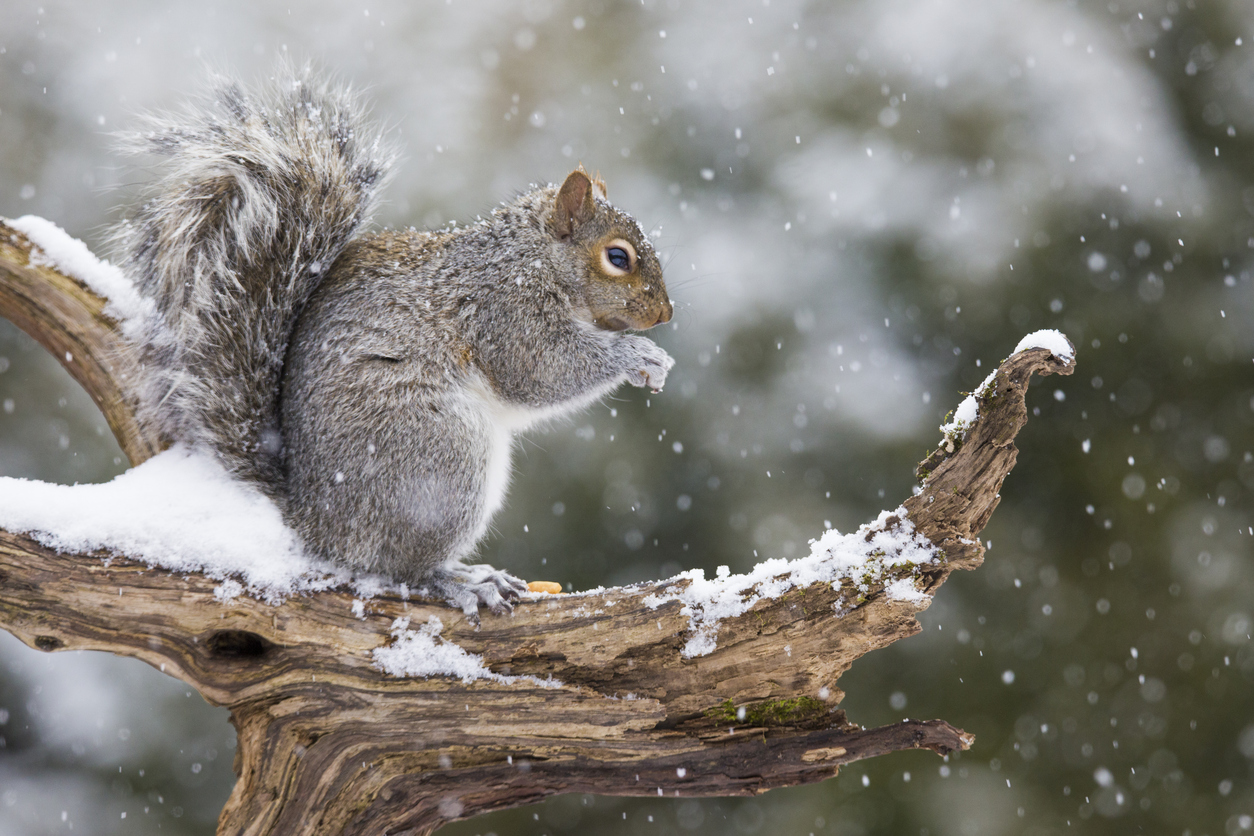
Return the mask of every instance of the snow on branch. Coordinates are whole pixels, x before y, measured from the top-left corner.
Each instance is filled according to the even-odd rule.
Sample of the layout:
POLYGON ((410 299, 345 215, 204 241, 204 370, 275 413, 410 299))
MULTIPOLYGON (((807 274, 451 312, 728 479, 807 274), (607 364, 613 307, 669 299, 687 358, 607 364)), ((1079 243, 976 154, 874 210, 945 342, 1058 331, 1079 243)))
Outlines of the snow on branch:
POLYGON ((265 499, 230 481, 210 459, 180 447, 170 448, 135 421, 123 333, 129 320, 146 313, 122 276, 99 266, 50 224, 24 218, 17 226, 0 224, 0 311, 50 349, 97 401, 136 468, 105 485, 65 487, 0 478, 0 625, 39 650, 94 649, 141 658, 231 709, 239 740, 238 781, 219 821, 219 834, 430 832, 449 821, 570 791, 658 796, 747 794, 829 778, 845 763, 913 747, 945 753, 970 746, 973 738, 939 719, 862 730, 841 712, 839 678, 858 656, 918 632, 916 617, 953 569, 978 567, 985 553, 979 539, 1017 454, 1013 439, 1026 421, 1025 391, 1031 374, 1072 373, 1075 351, 1056 331, 1031 335, 985 382, 919 470, 921 487, 899 507, 850 534, 821 533, 800 561, 767 560, 747 574, 686 572, 670 580, 568 595, 532 595, 507 616, 484 615, 477 625, 454 608, 377 577, 355 577, 307 558, 265 499))

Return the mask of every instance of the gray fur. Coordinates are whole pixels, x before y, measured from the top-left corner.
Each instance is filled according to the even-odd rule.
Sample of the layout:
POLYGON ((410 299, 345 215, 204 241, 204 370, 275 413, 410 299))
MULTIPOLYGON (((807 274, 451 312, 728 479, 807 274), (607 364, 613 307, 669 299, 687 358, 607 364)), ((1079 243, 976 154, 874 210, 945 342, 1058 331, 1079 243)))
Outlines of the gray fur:
POLYGON ((210 447, 232 474, 271 490, 281 480, 277 405, 283 359, 296 314, 345 245, 366 225, 394 155, 364 118, 357 96, 303 71, 284 68, 277 80, 254 96, 230 80, 216 79, 212 98, 177 115, 148 118, 146 130, 123 136, 124 150, 167 157, 164 171, 138 215, 114 231, 122 267, 156 304, 158 315, 137 344, 146 373, 139 396, 144 420, 155 424, 167 438, 210 447))
POLYGON ((343 564, 438 590, 471 611, 480 601, 499 611, 526 586, 503 571, 465 564, 504 498, 513 435, 533 424, 586 406, 625 381, 660 390, 673 360, 645 337, 622 332, 670 320, 671 308, 655 252, 636 222, 604 200, 604 186, 579 170, 562 185, 534 188, 471 227, 434 232, 360 233, 391 159, 351 95, 303 75, 254 100, 234 85, 222 85, 215 107, 190 114, 190 127, 164 127, 139 138, 174 159, 154 198, 121 233, 125 265, 162 312, 140 346, 148 375, 143 388, 144 414, 173 439, 209 447, 237 477, 258 484, 275 498, 310 552, 343 564), (629 276, 607 268, 604 253, 626 241, 637 255, 629 276))

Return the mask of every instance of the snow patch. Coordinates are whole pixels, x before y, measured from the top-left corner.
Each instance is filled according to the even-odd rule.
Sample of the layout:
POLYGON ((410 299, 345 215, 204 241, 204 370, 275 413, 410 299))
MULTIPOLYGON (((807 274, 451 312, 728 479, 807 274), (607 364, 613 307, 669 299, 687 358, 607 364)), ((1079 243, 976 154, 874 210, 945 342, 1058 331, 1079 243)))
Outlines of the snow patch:
POLYGON ((246 591, 273 605, 294 594, 332 588, 355 580, 347 570, 306 557, 295 534, 285 525, 275 503, 255 489, 230 477, 210 454, 176 445, 104 484, 62 485, 0 476, 0 528, 28 534, 42 544, 60 551, 86 553, 105 551, 178 572, 201 572, 224 583, 214 592, 218 599, 226 602, 246 591))
MULTIPOLYGON (((869 592, 872 583, 905 569, 908 574, 903 579, 913 591, 913 567, 938 562, 939 550, 924 536, 916 532, 903 506, 893 511, 883 511, 874 522, 864 525, 851 535, 828 529, 818 540, 811 540, 811 555, 794 561, 771 559, 758 564, 751 572, 741 575, 720 572, 715 579, 706 579, 701 568, 678 574, 672 581, 689 580, 688 586, 675 592, 663 591, 646 597, 643 602, 654 609, 672 600, 683 603, 681 613, 688 616, 692 634, 682 651, 685 658, 707 655, 715 649, 720 621, 746 613, 760 600, 777 598, 790 590, 824 582, 836 585, 850 579, 861 593, 869 592)), ((931 597, 916 591, 913 597, 905 598, 904 587, 898 587, 901 595, 895 599, 923 603, 931 597)))
POLYGON ((978 417, 978 399, 984 397, 995 381, 997 370, 995 369, 982 382, 977 388, 964 399, 953 413, 951 419, 939 428, 950 445, 948 449, 952 453, 952 443, 956 440, 962 440, 968 430, 975 422, 978 417))
POLYGON ((433 615, 415 630, 410 628, 410 619, 405 617, 398 618, 392 623, 391 632, 395 641, 389 646, 377 648, 372 653, 375 667, 392 676, 409 677, 452 676, 466 683, 482 679, 508 684, 526 681, 544 688, 560 688, 562 683, 551 678, 543 680, 532 676, 508 676, 492 672, 484 665, 480 656, 468 652, 459 646, 439 638, 444 626, 439 618, 433 615))
POLYGON ((892 582, 885 586, 885 593, 890 600, 897 600, 920 605, 929 601, 931 596, 917 589, 913 579, 908 576, 892 582))
POLYGON ((24 234, 37 249, 31 251, 30 262, 35 265, 51 267, 82 282, 92 291, 109 302, 104 312, 122 324, 124 333, 132 337, 131 330, 155 314, 155 304, 151 299, 141 296, 131 281, 118 267, 96 257, 81 240, 74 238, 54 223, 41 217, 27 215, 5 223, 24 234))
POLYGON ((1027 334, 1019 343, 1012 354, 1035 348, 1046 348, 1056 357, 1067 362, 1074 358, 1074 350, 1066 336, 1057 330, 1046 329, 1027 334))
POLYGON ((244 586, 238 581, 233 578, 226 578, 214 591, 214 597, 223 603, 228 603, 241 595, 245 590, 244 586))

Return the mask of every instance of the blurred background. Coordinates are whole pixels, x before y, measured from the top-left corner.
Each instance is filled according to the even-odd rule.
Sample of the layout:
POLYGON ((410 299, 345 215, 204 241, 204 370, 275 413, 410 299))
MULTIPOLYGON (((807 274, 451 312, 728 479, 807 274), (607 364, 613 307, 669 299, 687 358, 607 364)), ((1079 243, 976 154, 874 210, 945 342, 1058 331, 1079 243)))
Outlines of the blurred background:
MULTIPOLYGON (((677 316, 654 336, 678 359, 664 394, 628 390, 523 442, 513 489, 483 557, 523 576, 585 587, 659 578, 689 567, 748 569, 760 558, 801 556, 828 525, 849 530, 910 495, 913 467, 937 442, 941 420, 1029 330, 1059 328, 1079 347, 1076 375, 1036 381, 1019 458, 985 538, 993 544, 983 569, 953 576, 921 618, 923 634, 860 660, 842 680, 849 718, 867 726, 908 718, 943 718, 977 735, 973 749, 947 761, 916 751, 853 765, 829 782, 743 799, 631 799, 574 795, 449 826, 441 834, 978 834, 1152 833, 1219 836, 1254 829, 1254 519, 1254 6, 1244 0, 865 0, 848 2, 604 0, 136 3, 0 2, 0 216, 45 215, 100 251, 103 234, 145 178, 112 155, 110 132, 130 125, 136 111, 173 106, 200 89, 211 68, 257 80, 284 54, 315 61, 365 89, 407 153, 380 222, 423 227, 468 220, 533 182, 558 181, 579 162, 606 177, 611 198, 656 235, 677 316)), ((90 653, 41 654, 0 633, 0 834, 209 834, 231 786, 234 737, 225 712, 140 662, 90 653)), ((0 474, 64 482, 106 481, 125 467, 102 419, 56 362, 16 329, 0 320, 0 474)))

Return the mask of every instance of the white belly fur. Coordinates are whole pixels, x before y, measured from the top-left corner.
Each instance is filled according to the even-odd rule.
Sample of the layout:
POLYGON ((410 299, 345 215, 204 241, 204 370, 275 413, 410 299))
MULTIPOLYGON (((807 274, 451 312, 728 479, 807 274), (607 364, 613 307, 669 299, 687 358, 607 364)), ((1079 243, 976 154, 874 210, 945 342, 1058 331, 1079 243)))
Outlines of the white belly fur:
POLYGON ((503 504, 511 475, 513 430, 503 422, 495 420, 489 448, 484 495, 484 516, 481 527, 485 532, 491 519, 503 504))
POLYGON ((605 382, 577 399, 541 408, 532 408, 503 403, 492 390, 486 380, 480 380, 475 388, 476 400, 485 407, 486 416, 491 427, 484 493, 484 514, 475 536, 476 541, 486 532, 491 519, 503 504, 511 476, 512 450, 514 435, 542 422, 576 412, 594 402, 622 383, 622 378, 605 382))

